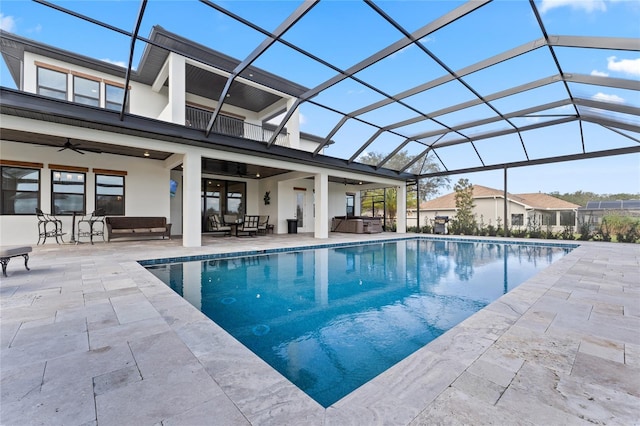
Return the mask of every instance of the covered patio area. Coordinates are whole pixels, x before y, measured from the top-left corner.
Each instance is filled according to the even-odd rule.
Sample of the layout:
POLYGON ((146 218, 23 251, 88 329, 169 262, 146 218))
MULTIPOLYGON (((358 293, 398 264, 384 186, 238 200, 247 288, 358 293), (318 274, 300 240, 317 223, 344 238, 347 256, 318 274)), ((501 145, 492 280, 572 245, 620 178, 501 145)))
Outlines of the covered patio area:
MULTIPOLYGON (((205 424, 214 421, 219 424, 400 424, 632 424, 637 421, 640 399, 640 246, 624 244, 584 243, 545 270, 327 409, 323 408, 140 266, 138 260, 318 245, 312 234, 271 235, 255 238, 215 237, 202 235, 202 247, 183 247, 181 239, 136 241, 72 245, 47 245, 34 247, 27 272, 19 262, 9 263, 8 276, 0 281, 1 313, 2 424, 205 424)), ((398 238, 398 234, 331 234, 325 244, 398 238)))

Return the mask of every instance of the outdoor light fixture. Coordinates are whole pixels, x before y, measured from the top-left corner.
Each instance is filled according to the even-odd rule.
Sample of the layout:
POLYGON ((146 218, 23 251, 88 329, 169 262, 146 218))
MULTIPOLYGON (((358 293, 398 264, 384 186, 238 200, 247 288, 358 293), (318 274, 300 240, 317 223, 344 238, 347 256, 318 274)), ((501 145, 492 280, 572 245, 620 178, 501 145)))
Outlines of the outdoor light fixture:
POLYGON ((143 157, 149 157, 150 155, 151 154, 147 151, 145 151, 143 155, 145 156, 143 157))
POLYGON ((260 178, 260 173, 256 173, 256 178, 260 178))

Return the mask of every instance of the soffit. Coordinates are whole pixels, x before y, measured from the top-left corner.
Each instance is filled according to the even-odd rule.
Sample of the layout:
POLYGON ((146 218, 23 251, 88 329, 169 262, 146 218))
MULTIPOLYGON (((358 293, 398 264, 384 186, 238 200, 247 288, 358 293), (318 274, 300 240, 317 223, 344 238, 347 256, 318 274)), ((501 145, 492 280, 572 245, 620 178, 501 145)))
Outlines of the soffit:
MULTIPOLYGON (((207 136, 200 131, 187 127, 139 116, 127 115, 121 122, 117 112, 54 99, 0 87, 0 114, 76 127, 134 136, 142 138, 194 146, 205 149, 218 150, 250 155, 254 157, 252 171, 259 172, 264 177, 280 174, 281 170, 268 166, 269 159, 285 160, 294 163, 316 166, 328 171, 337 170, 373 176, 372 181, 377 177, 402 181, 411 179, 411 175, 383 168, 377 169, 371 166, 358 163, 348 164, 340 159, 324 156, 313 156, 309 152, 278 146, 267 148, 265 143, 236 137, 213 133, 207 136)), ((139 157, 144 157, 144 152, 148 151, 153 158, 162 160, 168 158, 174 152, 119 146, 88 139, 72 139, 71 142, 98 152, 139 157)), ((4 140, 52 146, 60 149, 67 140, 63 137, 51 137, 44 134, 29 132, 27 128, 21 129, 9 129, 0 120, 0 134, 4 140)), ((232 166, 225 164, 208 169, 208 172, 227 175, 228 170, 237 170, 232 166)), ((245 178, 255 178, 255 172, 245 174, 245 178)))

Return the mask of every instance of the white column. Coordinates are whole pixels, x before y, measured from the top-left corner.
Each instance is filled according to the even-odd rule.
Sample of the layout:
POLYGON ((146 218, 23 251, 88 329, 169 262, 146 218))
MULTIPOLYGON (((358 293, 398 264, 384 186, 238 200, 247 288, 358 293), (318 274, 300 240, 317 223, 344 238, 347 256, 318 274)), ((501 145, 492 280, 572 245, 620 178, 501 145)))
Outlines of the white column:
POLYGON ((314 227, 315 233, 314 237, 323 239, 328 238, 329 225, 328 208, 328 174, 324 173, 319 173, 314 176, 314 184, 315 220, 314 227))
POLYGON ((184 125, 185 123, 186 93, 185 60, 185 58, 174 53, 169 53, 169 85, 168 89, 169 107, 171 111, 171 122, 184 125))
POLYGON ((407 210, 406 206, 407 204, 407 200, 406 185, 402 185, 397 187, 397 220, 396 233, 406 233, 406 222, 407 210))
POLYGON ((193 153, 184 154, 183 170, 183 247, 197 247, 201 246, 201 211, 200 207, 201 203, 201 155, 193 153))

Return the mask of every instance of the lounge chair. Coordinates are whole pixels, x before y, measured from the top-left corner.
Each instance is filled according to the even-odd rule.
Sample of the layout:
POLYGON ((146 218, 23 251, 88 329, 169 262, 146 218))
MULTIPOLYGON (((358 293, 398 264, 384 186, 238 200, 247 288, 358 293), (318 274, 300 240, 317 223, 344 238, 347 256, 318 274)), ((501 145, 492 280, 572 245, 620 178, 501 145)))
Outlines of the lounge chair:
POLYGON ((258 233, 266 235, 268 231, 269 227, 269 216, 267 215, 261 215, 260 214, 257 229, 258 227, 258 233))
POLYGON ((209 215, 209 221, 211 229, 211 232, 219 233, 223 233, 224 236, 231 236, 231 226, 226 225, 221 222, 219 217, 217 214, 209 215))
POLYGON ((259 216, 255 215, 245 215, 242 223, 237 226, 236 232, 236 236, 238 236, 240 232, 246 233, 250 236, 254 236, 257 235, 258 229, 259 216))

